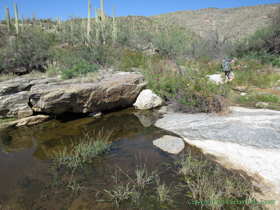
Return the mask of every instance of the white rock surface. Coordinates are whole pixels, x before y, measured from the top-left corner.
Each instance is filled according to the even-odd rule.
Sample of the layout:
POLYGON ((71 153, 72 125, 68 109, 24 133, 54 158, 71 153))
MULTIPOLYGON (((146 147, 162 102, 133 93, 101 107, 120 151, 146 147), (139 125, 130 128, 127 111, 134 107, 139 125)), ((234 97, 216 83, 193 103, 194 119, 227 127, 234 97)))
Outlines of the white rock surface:
POLYGON ((137 98, 136 102, 132 105, 138 109, 144 110, 154 108, 162 105, 163 102, 162 99, 155 94, 150 90, 148 89, 146 89, 142 91, 137 98))
POLYGON ((223 79, 221 75, 219 74, 215 74, 211 75, 206 75, 208 76, 210 81, 214 81, 216 84, 223 83, 223 79))
MULTIPOLYGON (((268 188, 277 196, 280 197, 280 112, 271 110, 261 109, 250 109, 238 107, 230 107, 232 114, 224 116, 205 114, 167 114, 156 122, 155 126, 171 131, 179 135, 188 143, 196 146, 202 149, 205 154, 210 154, 216 156, 216 161, 221 163, 224 167, 242 170, 246 172, 268 188)), ((276 208, 280 209, 280 205, 276 208)))
POLYGON ((167 152, 173 154, 177 154, 181 152, 184 149, 185 145, 183 140, 181 139, 183 138, 173 137, 175 136, 164 135, 163 137, 153 141, 153 145, 154 145, 167 152))

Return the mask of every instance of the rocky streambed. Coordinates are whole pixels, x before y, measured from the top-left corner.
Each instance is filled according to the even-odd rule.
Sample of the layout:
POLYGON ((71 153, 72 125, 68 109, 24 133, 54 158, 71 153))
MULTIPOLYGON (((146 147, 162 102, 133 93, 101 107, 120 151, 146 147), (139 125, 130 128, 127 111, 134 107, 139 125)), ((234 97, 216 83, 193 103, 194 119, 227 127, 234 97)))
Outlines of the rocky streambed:
POLYGON ((175 133, 181 136, 186 143, 193 145, 201 149, 204 153, 227 168, 231 169, 244 171, 255 179, 254 185, 258 186, 262 190, 261 194, 257 195, 259 199, 270 199, 275 200, 275 206, 270 205, 269 209, 280 209, 280 191, 280 112, 271 110, 261 109, 263 110, 237 107, 229 107, 230 113, 224 116, 209 114, 187 114, 177 113, 165 114, 163 118, 158 120, 154 125, 158 127, 175 133))

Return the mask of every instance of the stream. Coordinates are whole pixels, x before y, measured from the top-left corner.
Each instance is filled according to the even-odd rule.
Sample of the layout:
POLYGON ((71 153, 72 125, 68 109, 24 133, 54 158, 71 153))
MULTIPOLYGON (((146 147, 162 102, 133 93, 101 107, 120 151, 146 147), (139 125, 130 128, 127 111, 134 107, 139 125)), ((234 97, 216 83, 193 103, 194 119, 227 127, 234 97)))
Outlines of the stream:
MULTIPOLYGON (((114 202, 109 200, 104 190, 113 190, 116 184, 113 178, 119 176, 124 183, 127 178, 124 174, 135 177, 135 167, 146 165, 150 173, 154 171, 159 174, 160 181, 168 186, 174 186, 175 176, 174 170, 171 166, 176 155, 166 153, 153 145, 152 141, 165 135, 177 136, 172 133, 158 128, 152 125, 144 127, 136 115, 133 107, 122 110, 108 113, 98 118, 89 117, 83 114, 65 114, 41 124, 15 129, 2 130, 0 134, 0 210, 13 209, 47 209, 61 210, 72 209, 118 209, 114 202), (91 165, 83 170, 78 170, 72 179, 70 173, 63 169, 55 170, 53 162, 54 152, 58 153, 65 147, 70 148, 72 143, 83 138, 85 133, 94 136, 101 130, 105 132, 112 131, 110 139, 113 143, 109 152, 94 159, 91 165), (70 181, 75 187, 68 187, 70 181)), ((150 199, 145 195, 137 205, 127 201, 122 204, 119 209, 202 209, 190 203, 190 198, 180 194, 173 197, 172 202, 159 203, 156 199, 150 199)), ((151 195, 156 186, 154 182, 146 191, 146 195, 151 195)), ((192 153, 201 156, 201 152, 194 147, 187 145, 191 149, 192 153)))

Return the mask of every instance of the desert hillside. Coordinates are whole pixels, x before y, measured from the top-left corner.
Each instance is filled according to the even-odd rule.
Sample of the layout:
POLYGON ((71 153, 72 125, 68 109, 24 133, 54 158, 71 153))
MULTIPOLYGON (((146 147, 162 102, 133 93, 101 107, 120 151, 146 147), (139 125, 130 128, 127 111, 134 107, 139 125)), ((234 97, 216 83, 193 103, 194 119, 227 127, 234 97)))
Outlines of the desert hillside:
POLYGON ((185 27, 195 32, 203 37, 207 36, 211 30, 219 29, 220 30, 233 30, 237 34, 237 38, 242 38, 247 34, 251 34, 257 29, 259 29, 269 25, 269 20, 268 15, 274 11, 278 9, 278 4, 265 4, 267 5, 248 6, 233 8, 222 9, 214 8, 206 8, 198 10, 186 10, 163 14, 149 17, 157 19, 163 19, 175 21, 180 25, 185 27))

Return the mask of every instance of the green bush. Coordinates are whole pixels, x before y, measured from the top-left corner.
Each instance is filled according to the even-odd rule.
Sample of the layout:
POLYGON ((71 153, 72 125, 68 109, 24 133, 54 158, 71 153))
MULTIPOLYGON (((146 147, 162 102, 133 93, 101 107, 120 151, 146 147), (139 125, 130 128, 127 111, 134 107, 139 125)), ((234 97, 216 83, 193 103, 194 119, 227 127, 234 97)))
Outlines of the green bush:
POLYGON ((98 72, 98 68, 96 64, 94 64, 92 65, 86 62, 81 62, 77 64, 70 70, 62 70, 62 79, 72 79, 78 76, 85 76, 89 73, 93 73, 98 72))
POLYGON ((148 88, 153 90, 156 94, 162 97, 175 104, 175 108, 179 111, 196 113, 194 112, 220 112, 224 109, 227 102, 226 97, 230 90, 229 86, 218 85, 213 82, 209 81, 209 79, 206 72, 202 70, 198 70, 194 68, 190 67, 188 71, 188 75, 181 75, 177 69, 172 65, 171 61, 166 59, 159 60, 151 58, 153 59, 148 61, 146 66, 143 71, 144 76, 148 83, 148 88))
POLYGON ((232 82, 238 85, 253 86, 258 86, 261 88, 267 88, 269 87, 278 80, 280 79, 280 76, 274 73, 266 64, 262 64, 260 60, 253 60, 255 59, 250 60, 246 60, 242 59, 239 63, 240 67, 235 70, 234 71, 235 76, 235 80, 232 82))
POLYGON ((89 73, 93 73, 98 71, 98 68, 96 64, 92 64, 92 66, 90 63, 84 62, 80 62, 82 63, 79 63, 75 65, 74 66, 72 70, 74 73, 82 75, 85 75, 89 73))
POLYGON ((50 51, 51 46, 54 44, 54 40, 55 38, 53 34, 45 33, 38 31, 34 29, 28 29, 16 37, 16 44, 17 46, 16 51, 11 49, 10 43, 7 42, 5 48, 1 52, 1 57, 6 58, 4 59, 1 68, 13 68, 22 66, 27 67, 29 71, 36 70, 42 70, 44 65, 45 65, 47 60, 53 60, 53 55, 50 51))
POLYGON ((132 67, 137 68, 141 66, 145 65, 146 62, 148 58, 148 55, 144 53, 139 50, 135 51, 133 51, 129 49, 126 49, 122 51, 122 53, 119 68, 122 70, 126 71, 130 71, 132 67))

